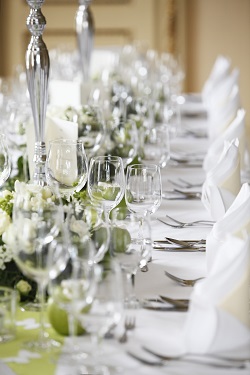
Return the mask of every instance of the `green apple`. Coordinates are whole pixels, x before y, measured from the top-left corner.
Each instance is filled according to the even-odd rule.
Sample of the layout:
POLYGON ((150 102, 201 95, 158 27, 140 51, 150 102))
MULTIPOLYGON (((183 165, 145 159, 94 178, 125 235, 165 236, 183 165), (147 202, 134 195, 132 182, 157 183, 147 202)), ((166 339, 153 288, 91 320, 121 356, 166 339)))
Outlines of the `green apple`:
MULTIPOLYGON (((61 335, 65 336, 69 335, 68 319, 68 315, 66 311, 58 306, 51 296, 48 300, 47 309, 47 313, 49 321, 51 325, 55 330, 55 331, 61 335)), ((76 334, 79 335, 86 333, 84 329, 79 323, 75 323, 77 324, 76 329, 76 334)), ((87 312, 90 308, 90 306, 87 306, 83 309, 87 312)))
POLYGON ((131 236, 128 230, 124 228, 117 227, 113 227, 111 231, 111 241, 114 253, 115 252, 125 252, 131 242, 131 236))

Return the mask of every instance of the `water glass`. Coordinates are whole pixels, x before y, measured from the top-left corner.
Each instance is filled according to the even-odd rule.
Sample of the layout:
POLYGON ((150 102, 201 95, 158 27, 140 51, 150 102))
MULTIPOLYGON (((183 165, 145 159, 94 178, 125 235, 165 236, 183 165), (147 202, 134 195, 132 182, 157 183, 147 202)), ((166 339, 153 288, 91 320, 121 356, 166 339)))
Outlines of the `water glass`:
POLYGON ((110 253, 111 257, 116 259, 118 261, 125 276, 126 285, 125 306, 130 308, 133 307, 137 307, 138 303, 135 294, 133 280, 133 275, 135 275, 139 267, 144 267, 151 258, 152 252, 151 228, 150 224, 149 215, 142 218, 132 213, 125 207, 119 207, 112 210, 111 215, 111 230, 110 253))
POLYGON ((94 204, 101 205, 103 206, 106 221, 109 222, 109 214, 112 209, 119 204, 122 199, 124 195, 124 187, 125 183, 123 162, 121 158, 117 156, 98 156, 96 157, 92 157, 90 163, 88 179, 88 192, 90 197, 94 204))
POLYGON ((3 343, 14 339, 15 337, 15 318, 16 310, 17 296, 17 292, 11 288, 0 286, 0 343, 3 343))
POLYGON ((46 176, 49 187, 56 181, 58 184, 60 193, 68 198, 76 191, 80 191, 87 181, 88 165, 87 159, 84 148, 83 141, 79 140, 61 139, 56 139, 58 140, 51 141, 46 162, 46 176))
POLYGON ((169 132, 167 126, 157 126, 146 130, 144 138, 144 146, 142 151, 141 158, 143 164, 152 163, 157 165, 161 168, 164 168, 170 160, 170 151, 169 132))
POLYGON ((142 217, 146 215, 147 213, 151 214, 155 212, 159 207, 161 203, 162 199, 162 191, 161 174, 159 166, 152 164, 144 165, 138 164, 128 166, 126 175, 125 194, 125 198, 128 209, 132 212, 142 217))

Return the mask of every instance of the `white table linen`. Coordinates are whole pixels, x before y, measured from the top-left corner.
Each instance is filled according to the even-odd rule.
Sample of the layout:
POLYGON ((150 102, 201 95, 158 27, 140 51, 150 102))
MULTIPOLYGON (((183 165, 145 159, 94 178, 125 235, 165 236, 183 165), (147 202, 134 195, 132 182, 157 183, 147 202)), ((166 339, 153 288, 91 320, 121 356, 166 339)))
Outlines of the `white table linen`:
POLYGON ((242 108, 237 111, 236 116, 225 131, 212 142, 209 147, 203 163, 203 167, 206 172, 210 170, 217 162, 223 148, 225 141, 231 142, 235 139, 239 139, 239 148, 241 164, 241 169, 243 169, 245 163, 244 159, 245 157, 246 141, 245 134, 246 136, 245 125, 245 121, 246 111, 242 108))
POLYGON ((210 213, 212 217, 215 221, 223 217, 223 216, 233 202, 240 190, 241 185, 240 164, 240 159, 238 147, 238 141, 229 142, 225 141, 224 144, 224 148, 217 163, 207 172, 206 179, 202 188, 202 202, 204 206, 210 213))
POLYGON ((195 284, 194 289, 191 295, 191 300, 185 327, 185 339, 187 350, 191 353, 212 354, 219 355, 230 358, 245 358, 249 357, 250 339, 249 293, 250 277, 249 239, 241 239, 228 234, 227 238, 217 247, 217 251, 213 265, 208 273, 206 278, 195 284))

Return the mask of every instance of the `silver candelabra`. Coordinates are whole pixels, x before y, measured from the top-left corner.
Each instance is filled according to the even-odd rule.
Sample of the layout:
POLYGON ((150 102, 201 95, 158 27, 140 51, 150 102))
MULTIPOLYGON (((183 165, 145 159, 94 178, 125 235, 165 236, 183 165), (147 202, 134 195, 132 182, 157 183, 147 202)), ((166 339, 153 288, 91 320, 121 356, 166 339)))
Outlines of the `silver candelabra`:
POLYGON ((48 86, 50 63, 48 51, 42 37, 46 24, 46 20, 41 11, 44 0, 26 0, 30 8, 30 12, 26 24, 32 36, 26 52, 26 69, 27 81, 33 116, 35 131, 35 140, 34 161, 35 165, 33 178, 33 182, 42 186, 46 185, 45 168, 46 155, 45 138, 45 122, 48 94, 48 86))
POLYGON ((93 49, 94 33, 94 26, 93 17, 89 6, 92 0, 79 0, 79 6, 75 17, 76 27, 76 31, 79 51, 83 82, 88 81, 90 72, 90 66, 91 54, 93 49))

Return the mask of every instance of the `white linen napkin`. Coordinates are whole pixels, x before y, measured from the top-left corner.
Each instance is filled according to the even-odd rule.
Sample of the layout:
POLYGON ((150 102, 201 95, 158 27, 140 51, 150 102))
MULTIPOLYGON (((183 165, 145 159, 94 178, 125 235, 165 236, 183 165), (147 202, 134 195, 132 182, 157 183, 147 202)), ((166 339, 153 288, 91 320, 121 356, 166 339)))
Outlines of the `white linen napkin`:
POLYGON ((206 256, 207 270, 209 271, 212 267, 216 257, 217 252, 219 247, 225 240, 225 239, 229 233, 233 234, 233 235, 243 239, 247 236, 250 236, 250 186, 246 183, 244 183, 241 188, 240 191, 231 206, 222 218, 215 223, 211 231, 208 235, 206 239, 206 256))
POLYGON ((210 98, 214 91, 216 86, 217 85, 226 77, 227 77, 230 71, 231 65, 231 60, 223 55, 219 55, 216 59, 213 66, 208 78, 205 83, 202 89, 202 98, 204 103, 208 103, 210 99, 210 98))
POLYGON ((209 354, 238 359, 243 358, 250 358, 250 336, 249 303, 250 267, 250 258, 249 239, 244 240, 229 234, 225 241, 221 244, 217 254, 216 261, 205 279, 196 284, 191 295, 190 304, 185 327, 185 340, 187 351, 193 353, 209 354))
POLYGON ((214 89, 207 103, 208 109, 210 113, 215 113, 222 110, 225 106, 227 103, 228 98, 230 93, 235 85, 239 87, 239 69, 235 67, 232 71, 221 80, 219 82, 214 89))
MULTIPOLYGON (((56 139, 62 138, 76 140, 78 137, 78 124, 74 122, 63 120, 57 117, 47 115, 45 122, 45 137, 46 151, 48 151, 50 141, 56 139)), ((34 164, 33 159, 34 155, 35 131, 33 123, 29 122, 26 127, 27 145, 27 149, 29 169, 31 180, 34 172, 34 164)))
POLYGON ((231 205, 239 192, 241 187, 240 172, 240 162, 239 153, 236 140, 230 143, 225 140, 223 151, 216 165, 212 169, 207 172, 206 178, 202 188, 202 196, 201 201, 215 222, 222 217, 231 205))
POLYGON ((78 81, 74 81, 58 80, 54 79, 50 81, 49 88, 49 104, 59 106, 77 106, 81 105, 87 101, 88 94, 91 86, 91 82, 82 83, 78 81))
POLYGON ((244 166, 244 160, 246 147, 245 130, 245 119, 246 111, 243 109, 239 109, 235 118, 230 124, 227 129, 212 142, 210 146, 204 159, 203 165, 203 169, 207 172, 215 165, 219 158, 221 154, 221 150, 223 150, 224 145, 224 141, 232 142, 235 138, 239 140, 239 148, 241 164, 241 170, 244 166))
POLYGON ((228 96, 226 101, 225 101, 223 106, 219 109, 209 110, 209 114, 208 135, 211 142, 224 132, 236 116, 238 109, 240 109, 240 91, 238 85, 234 85, 230 92, 228 92, 228 96))

